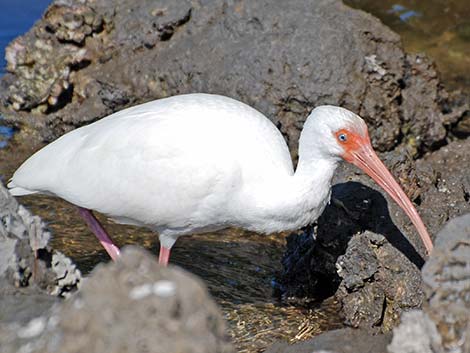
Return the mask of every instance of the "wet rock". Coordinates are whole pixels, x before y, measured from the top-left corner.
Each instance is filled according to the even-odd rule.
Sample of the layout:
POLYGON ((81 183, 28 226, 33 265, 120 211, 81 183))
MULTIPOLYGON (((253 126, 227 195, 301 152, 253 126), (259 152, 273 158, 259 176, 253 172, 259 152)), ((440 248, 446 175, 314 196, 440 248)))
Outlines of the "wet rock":
POLYGON ((80 291, 70 299, 59 304, 46 315, 35 318, 25 325, 16 329, 15 337, 6 348, 6 353, 28 348, 35 352, 145 352, 208 352, 234 352, 225 332, 225 323, 218 307, 210 297, 204 285, 197 278, 178 268, 165 268, 158 265, 153 255, 134 247, 124 248, 122 255, 118 262, 98 266, 83 285, 80 291))
POLYGON ((309 340, 291 345, 284 343, 277 343, 267 349, 265 353, 324 353, 328 352, 333 353, 385 353, 387 344, 390 342, 391 334, 379 335, 374 336, 366 331, 350 329, 342 329, 325 332, 309 340))
POLYGON ((470 352, 470 280, 469 276, 470 262, 470 213, 449 222, 436 237, 435 246, 431 257, 423 268, 423 277, 425 292, 429 302, 424 306, 424 310, 435 323, 442 338, 442 343, 446 352, 470 352))
POLYGON ((226 3, 220 0, 201 2, 180 1, 144 2, 98 0, 84 4, 70 0, 55 2, 30 32, 14 41, 7 50, 8 73, 1 81, 0 99, 3 103, 1 109, 7 120, 13 123, 28 123, 40 130, 44 138, 51 139, 72 128, 97 119, 128 105, 181 93, 206 92, 224 94, 248 103, 270 117, 283 131, 294 154, 302 123, 314 106, 322 104, 342 105, 362 115, 370 125, 374 145, 383 151, 392 149, 402 141, 419 153, 441 143, 446 134, 443 123, 452 106, 442 113, 439 104, 441 92, 434 69, 425 58, 406 56, 402 51, 399 37, 370 15, 349 8, 336 0, 318 0, 313 3, 303 0, 292 1, 274 9, 268 1, 226 3), (102 86, 111 87, 120 94, 98 94, 102 86), (35 114, 23 114, 24 110, 33 110, 35 114))

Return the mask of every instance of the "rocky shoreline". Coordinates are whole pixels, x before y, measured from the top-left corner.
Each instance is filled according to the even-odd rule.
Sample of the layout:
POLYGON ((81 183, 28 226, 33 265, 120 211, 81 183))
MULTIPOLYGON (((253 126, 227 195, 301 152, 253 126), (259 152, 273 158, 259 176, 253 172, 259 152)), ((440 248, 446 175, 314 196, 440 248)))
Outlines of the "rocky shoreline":
MULTIPOLYGON (((2 260, 0 278, 2 285, 0 340, 4 353, 25 351, 40 352, 102 352, 105 346, 107 352, 133 352, 140 351, 163 352, 234 352, 233 347, 226 333, 226 325, 218 307, 210 297, 201 280, 183 270, 174 267, 166 268, 159 267, 150 253, 134 247, 125 248, 122 259, 116 262, 98 266, 88 277, 84 284, 80 274, 70 260, 47 246, 48 235, 38 219, 27 212, 1 187, 0 200, 3 209, 10 212, 2 212, 1 243, 2 260), (35 252, 29 243, 36 243, 36 239, 41 239, 41 244, 35 252), (71 297, 65 301, 57 297, 71 297)), ((468 301, 469 282, 466 269, 470 268, 470 214, 453 219, 436 237, 435 249, 422 270, 425 295, 423 309, 404 312, 401 316, 401 323, 393 329, 393 336, 389 333, 374 334, 371 330, 344 329, 326 332, 307 341, 292 345, 277 343, 267 349, 268 353, 295 352, 390 352, 438 352, 453 351, 468 352, 470 347, 467 335, 469 328, 470 307, 468 301)), ((344 288, 350 288, 352 281, 363 272, 358 270, 354 276, 345 277, 344 288)), ((363 314, 368 306, 358 306, 363 314)), ((344 265, 344 257, 339 260, 344 265)))
MULTIPOLYGON (((368 333, 378 334, 384 353, 394 330, 388 352, 468 351, 468 287, 464 274, 469 262, 465 249, 468 244, 468 216, 456 218, 470 212, 470 179, 468 173, 470 142, 470 106, 468 98, 445 90, 431 62, 424 56, 403 53, 398 36, 372 16, 350 8, 335 0, 293 1, 274 9, 268 1, 179 1, 141 2, 100 0, 88 1, 58 0, 50 6, 42 19, 26 34, 14 40, 7 48, 8 73, 0 79, 0 110, 5 122, 19 129, 16 139, 49 141, 72 129, 133 104, 181 93, 204 92, 224 94, 252 105, 273 120, 286 137, 295 161, 298 136, 304 119, 312 108, 321 104, 341 105, 361 115, 368 123, 374 145, 416 205, 431 234, 436 234, 451 220, 456 219, 435 236, 436 250, 428 261, 411 225, 395 204, 377 192, 368 178, 350 166, 343 166, 336 177, 332 202, 315 225, 290 236, 276 292, 284 302, 301 304, 334 296, 341 303, 345 324, 368 333), (419 335, 423 337, 415 348, 405 345, 419 335), (448 283, 447 295, 439 291, 443 283, 448 283), (446 282, 446 276, 458 279, 446 282)), ((31 341, 20 341, 15 332, 39 315, 52 316, 50 306, 67 307, 67 302, 58 304, 50 295, 67 297, 83 280, 71 261, 47 246, 49 235, 38 218, 31 215, 1 188, 0 193, 3 224, 0 263, 4 313, 0 330, 0 342, 9 342, 12 352, 31 341), (26 309, 10 309, 40 302, 43 312, 26 309)), ((212 337, 206 351, 233 351, 222 331, 224 326, 216 309, 213 315, 200 320, 218 321, 203 336, 212 337)), ((339 352, 339 348, 320 347, 314 342, 339 341, 340 334, 356 336, 356 331, 340 331, 315 338, 298 349, 328 349, 339 352)), ((287 348, 282 345, 267 351, 280 352, 287 348)), ((116 271, 120 264, 107 266, 106 271, 116 271)), ((51 343, 38 338, 44 348, 51 343)), ((135 256, 145 262, 146 254, 135 256)), ((51 328, 41 321, 45 332, 51 328)))

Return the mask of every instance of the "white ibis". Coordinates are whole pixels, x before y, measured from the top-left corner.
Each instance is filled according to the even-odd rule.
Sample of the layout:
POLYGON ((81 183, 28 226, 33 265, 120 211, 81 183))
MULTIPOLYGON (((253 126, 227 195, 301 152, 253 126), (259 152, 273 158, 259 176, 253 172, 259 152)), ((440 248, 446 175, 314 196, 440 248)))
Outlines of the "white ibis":
POLYGON ((268 233, 297 229, 316 221, 329 201, 332 177, 339 161, 343 159, 358 166, 373 178, 405 211, 417 229, 428 252, 432 250, 432 241, 421 219, 410 201, 373 150, 365 123, 360 117, 345 109, 333 106, 322 106, 315 108, 305 122, 299 141, 299 162, 295 172, 285 140, 274 124, 258 111, 240 102, 223 96, 204 94, 188 94, 157 100, 122 110, 92 124, 71 131, 40 150, 23 163, 13 176, 8 186, 14 196, 39 193, 57 196, 77 206, 82 216, 113 259, 119 257, 119 251, 91 211, 98 211, 119 223, 143 226, 158 232, 161 244, 159 262, 167 265, 171 248, 179 236, 231 227, 238 227, 257 232, 268 233))

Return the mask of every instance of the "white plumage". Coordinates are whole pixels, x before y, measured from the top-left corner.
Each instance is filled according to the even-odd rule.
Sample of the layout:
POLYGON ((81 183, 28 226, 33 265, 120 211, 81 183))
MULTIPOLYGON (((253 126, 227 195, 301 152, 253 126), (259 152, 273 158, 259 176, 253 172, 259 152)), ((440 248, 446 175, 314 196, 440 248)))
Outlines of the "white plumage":
POLYGON ((348 128, 363 136, 368 134, 363 120, 343 108, 328 106, 317 108, 307 120, 299 144, 299 164, 295 174, 287 145, 278 129, 262 114, 241 102, 222 96, 203 94, 189 94, 153 101, 120 111, 92 124, 75 130, 63 136, 34 154, 15 172, 8 186, 13 195, 40 193, 55 195, 83 208, 100 212, 119 222, 147 227, 158 232, 163 246, 169 250, 178 236, 187 234, 233 226, 267 233, 298 228, 314 221, 322 212, 328 201, 333 173, 345 150, 334 134, 339 129, 348 128))

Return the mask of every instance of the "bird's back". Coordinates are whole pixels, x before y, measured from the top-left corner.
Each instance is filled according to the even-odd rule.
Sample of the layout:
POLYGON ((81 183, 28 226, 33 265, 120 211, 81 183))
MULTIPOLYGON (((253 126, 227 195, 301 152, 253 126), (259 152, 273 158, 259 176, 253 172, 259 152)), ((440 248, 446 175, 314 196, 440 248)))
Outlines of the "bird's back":
POLYGON ((36 192, 53 194, 79 206, 99 211, 123 222, 152 226, 196 228, 205 222, 210 223, 210 218, 225 222, 224 206, 238 190, 247 184, 260 183, 277 175, 293 175, 293 168, 288 149, 282 135, 270 121, 260 113, 247 105, 226 97, 204 94, 189 94, 153 101, 118 112, 90 125, 74 130, 45 147, 27 160, 15 173, 9 186, 13 194, 19 195, 36 192))

